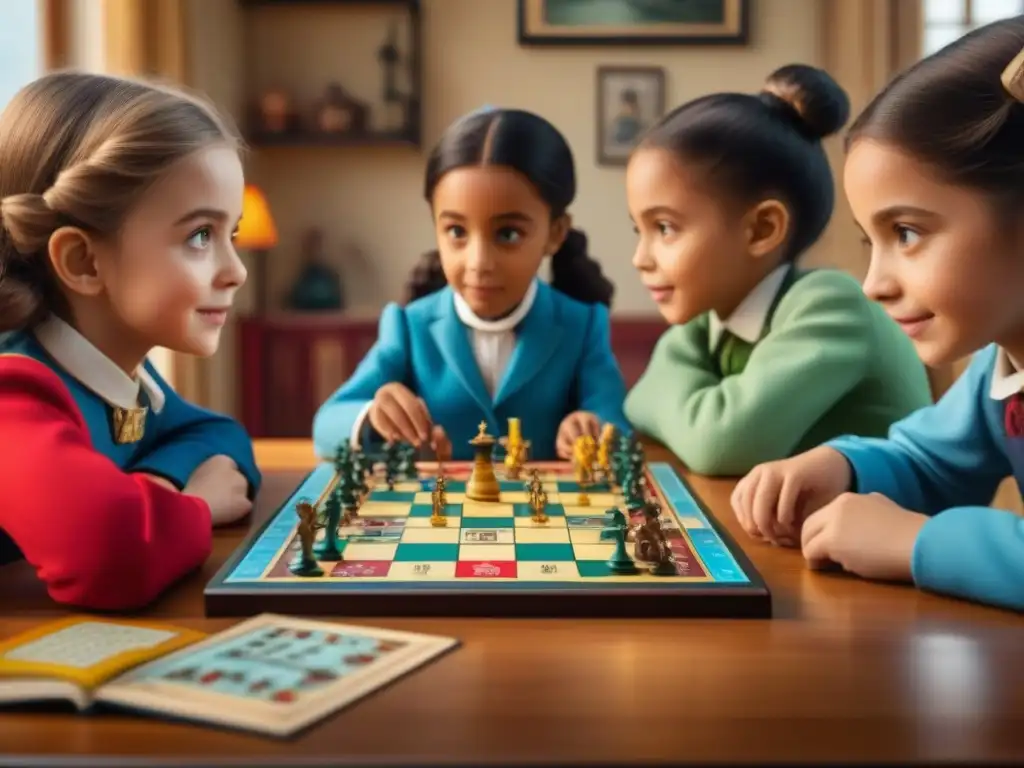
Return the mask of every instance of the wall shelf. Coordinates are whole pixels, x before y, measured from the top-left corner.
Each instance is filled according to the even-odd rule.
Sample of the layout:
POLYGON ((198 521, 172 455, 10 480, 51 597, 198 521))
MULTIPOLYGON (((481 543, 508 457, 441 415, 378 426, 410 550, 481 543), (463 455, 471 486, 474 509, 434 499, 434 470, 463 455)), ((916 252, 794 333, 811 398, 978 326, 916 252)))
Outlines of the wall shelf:
MULTIPOLYGON (((409 47, 403 61, 408 68, 407 93, 395 90, 389 84, 387 91, 401 104, 405 114, 404 123, 396 130, 377 131, 371 130, 357 133, 322 134, 310 129, 289 130, 279 133, 264 131, 246 119, 248 143, 254 147, 334 147, 371 146, 420 148, 422 141, 422 35, 421 0, 236 0, 242 9, 258 13, 260 9, 288 10, 301 14, 304 9, 336 7, 340 9, 370 8, 382 11, 404 11, 408 23, 409 47)), ((310 73, 310 77, 318 77, 320 73, 310 73)), ((330 77, 336 77, 338 73, 331 73, 330 77)))
POLYGON ((333 135, 308 132, 277 134, 273 133, 263 133, 257 131, 246 134, 246 143, 255 148, 290 147, 294 148, 309 147, 366 147, 370 146, 418 148, 420 143, 418 137, 404 132, 380 132, 357 135, 333 135))

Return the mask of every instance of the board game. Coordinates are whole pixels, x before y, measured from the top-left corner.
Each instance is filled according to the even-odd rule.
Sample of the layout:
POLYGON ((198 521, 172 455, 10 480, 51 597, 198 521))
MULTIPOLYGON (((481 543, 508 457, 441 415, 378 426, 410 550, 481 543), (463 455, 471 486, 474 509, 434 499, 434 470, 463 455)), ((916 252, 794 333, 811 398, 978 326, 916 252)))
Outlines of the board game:
POLYGON ((294 493, 264 524, 253 530, 206 587, 205 599, 208 616, 247 616, 266 611, 313 615, 385 615, 771 617, 771 596, 761 576, 671 465, 635 459, 643 474, 625 490, 610 473, 583 482, 573 462, 525 462, 517 471, 489 465, 486 451, 474 462, 409 462, 402 477, 379 465, 369 467, 361 498, 336 526, 336 536, 329 525, 303 534, 302 508, 308 509, 308 524, 340 493, 338 464, 325 462, 308 475, 294 493), (647 567, 637 560, 645 510, 652 513, 664 554, 661 565, 647 567), (489 500, 473 499, 475 478, 480 462, 494 492, 489 500), (535 505, 538 495, 544 498, 542 512, 535 505), (645 489, 638 500, 636 486, 645 489))

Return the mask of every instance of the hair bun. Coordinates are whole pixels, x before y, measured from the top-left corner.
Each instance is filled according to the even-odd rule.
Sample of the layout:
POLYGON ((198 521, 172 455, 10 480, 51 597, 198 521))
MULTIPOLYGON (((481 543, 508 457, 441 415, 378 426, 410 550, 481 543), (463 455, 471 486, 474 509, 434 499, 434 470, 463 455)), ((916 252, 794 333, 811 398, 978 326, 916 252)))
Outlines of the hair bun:
POLYGON ((829 74, 819 68, 798 64, 791 64, 778 69, 767 78, 762 93, 766 105, 775 106, 774 102, 784 102, 787 108, 791 110, 807 134, 814 139, 821 139, 839 131, 850 117, 850 103, 846 93, 829 74))
POLYGON ((46 247, 50 237, 57 225, 57 215, 47 203, 43 195, 28 193, 8 195, 0 201, 0 225, 18 254, 27 256, 39 253, 46 247))

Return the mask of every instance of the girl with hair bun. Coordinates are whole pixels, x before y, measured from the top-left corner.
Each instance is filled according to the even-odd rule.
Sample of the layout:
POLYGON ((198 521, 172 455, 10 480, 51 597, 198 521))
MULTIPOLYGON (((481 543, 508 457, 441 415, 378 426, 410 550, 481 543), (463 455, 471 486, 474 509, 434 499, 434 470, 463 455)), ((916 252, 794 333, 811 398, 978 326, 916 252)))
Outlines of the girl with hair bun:
POLYGON ((587 237, 573 226, 568 210, 577 193, 574 163, 569 145, 553 125, 533 113, 512 109, 488 109, 465 116, 448 129, 427 161, 424 195, 431 208, 438 245, 415 269, 406 307, 390 303, 381 314, 378 340, 349 380, 326 401, 315 417, 312 436, 319 455, 329 458, 341 443, 361 444, 400 440, 460 459, 472 457, 471 441, 483 420, 493 434, 503 434, 508 417, 520 418, 523 439, 530 441, 532 459, 570 458, 575 438, 588 433, 597 438, 604 424, 627 427, 621 410, 626 388, 610 346, 609 307, 614 289, 587 251, 587 237), (540 281, 536 274, 546 258, 551 258, 552 284, 540 281))
POLYGON ((773 537, 778 530, 800 546, 810 567, 837 566, 865 578, 912 583, 926 590, 1020 611, 1024 610, 1024 524, 1018 514, 991 506, 998 486, 1009 475, 1024 490, 1024 198, 1024 15, 977 29, 908 69, 878 94, 855 121, 848 136, 844 180, 846 194, 872 254, 864 289, 902 326, 926 364, 940 366, 974 355, 970 365, 942 399, 895 424, 884 440, 845 435, 800 456, 760 467, 738 486, 732 502, 742 526, 755 537, 773 537))
POLYGON ((0 563, 22 557, 32 565, 56 601, 89 609, 136 609, 150 602, 176 580, 203 563, 211 549, 211 525, 235 521, 247 513, 260 481, 248 436, 236 422, 183 401, 146 360, 155 346, 207 357, 216 351, 225 318, 246 274, 231 243, 241 211, 243 179, 237 139, 212 109, 181 92, 113 77, 67 72, 44 76, 19 91, 0 116, 0 332, 0 440, 6 449, 0 465, 0 563))
POLYGON ((626 167, 629 211, 639 237, 632 261, 670 328, 659 341, 646 371, 627 397, 624 411, 636 429, 663 442, 693 471, 711 475, 742 475, 760 463, 790 456, 842 434, 885 435, 892 423, 931 402, 928 377, 909 340, 879 306, 867 299, 855 279, 838 270, 798 268, 797 259, 820 238, 833 213, 834 181, 821 141, 846 123, 849 107, 846 95, 824 71, 807 66, 790 64, 773 73, 759 94, 720 93, 701 97, 672 111, 644 136, 626 167))

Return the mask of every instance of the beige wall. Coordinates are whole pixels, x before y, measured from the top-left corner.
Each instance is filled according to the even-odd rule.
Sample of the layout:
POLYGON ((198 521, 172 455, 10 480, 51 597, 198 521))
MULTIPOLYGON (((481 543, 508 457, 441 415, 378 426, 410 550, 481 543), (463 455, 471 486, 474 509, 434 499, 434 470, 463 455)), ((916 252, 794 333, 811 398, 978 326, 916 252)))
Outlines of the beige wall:
MULTIPOLYGON (((601 64, 652 65, 666 67, 669 105, 715 90, 755 90, 772 69, 792 61, 820 63, 820 5, 810 0, 759 0, 753 5, 752 42, 746 47, 535 49, 520 47, 516 41, 515 0, 424 0, 424 103, 425 143, 428 148, 452 119, 485 103, 528 108, 544 114, 565 133, 577 156, 580 193, 571 213, 591 239, 593 251, 618 287, 615 311, 630 314, 653 312, 648 296, 641 289, 629 263, 633 239, 625 208, 622 170, 595 165, 595 69, 601 64)), ((407 273, 418 255, 432 246, 432 227, 420 192, 425 152, 398 148, 285 148, 260 150, 250 161, 249 178, 265 187, 283 238, 270 263, 271 281, 281 290, 293 279, 299 239, 306 226, 324 226, 333 257, 347 237, 356 241, 372 261, 373 275, 355 274, 348 292, 372 307, 400 297, 407 273)), ((315 101, 329 79, 337 79, 357 97, 377 101, 381 77, 375 53, 385 34, 388 15, 360 9, 317 8, 241 10, 233 0, 191 0, 192 83, 240 117, 249 98, 270 85, 287 87, 303 100, 315 101)), ((222 383, 233 367, 234 355, 230 338, 213 374, 222 383)), ((218 384, 210 388, 218 408, 234 409, 234 394, 218 384)), ((837 261, 831 254, 815 253, 813 261, 837 261)))
MULTIPOLYGON (((103 0, 72 0, 69 5, 68 56, 69 66, 87 71, 98 72, 108 71, 106 56, 107 50, 103 0)), ((174 367, 172 352, 163 348, 155 348, 148 357, 153 365, 168 382, 173 382, 174 367)))

